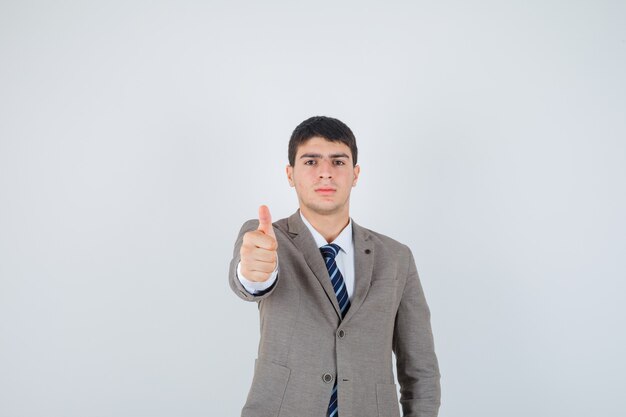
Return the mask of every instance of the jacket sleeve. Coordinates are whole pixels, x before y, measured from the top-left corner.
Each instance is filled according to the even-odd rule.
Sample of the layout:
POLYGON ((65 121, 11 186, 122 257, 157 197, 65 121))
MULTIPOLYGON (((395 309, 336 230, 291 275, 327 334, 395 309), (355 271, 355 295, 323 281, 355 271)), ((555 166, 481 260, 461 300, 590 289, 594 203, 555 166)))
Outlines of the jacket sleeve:
POLYGON ((243 241, 243 237, 246 232, 258 229, 259 219, 250 219, 243 224, 240 230, 234 245, 233 256, 230 263, 229 272, 229 284, 234 293, 245 301, 258 301, 269 296, 277 286, 279 279, 278 275, 272 286, 262 291, 252 294, 247 291, 237 276, 237 267, 240 260, 240 251, 243 241))
POLYGON ((393 343, 393 349, 396 356, 397 375, 400 386, 400 400, 404 417, 437 417, 440 405, 440 375, 438 362, 434 349, 434 343, 430 320, 430 313, 417 271, 414 258, 411 251, 407 246, 409 261, 407 279, 396 316, 393 343))

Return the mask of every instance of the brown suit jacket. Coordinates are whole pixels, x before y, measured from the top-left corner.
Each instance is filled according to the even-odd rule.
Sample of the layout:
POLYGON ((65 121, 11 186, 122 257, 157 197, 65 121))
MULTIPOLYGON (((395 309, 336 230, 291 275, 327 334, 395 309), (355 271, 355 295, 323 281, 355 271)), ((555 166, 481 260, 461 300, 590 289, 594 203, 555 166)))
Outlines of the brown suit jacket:
POLYGON ((411 250, 404 244, 360 226, 352 219, 355 268, 355 290, 346 317, 341 321, 340 310, 324 261, 312 235, 302 220, 298 209, 294 214, 273 223, 278 245, 279 273, 275 284, 260 296, 248 293, 237 278, 236 271, 244 233, 258 228, 258 219, 247 220, 242 226, 234 246, 233 257, 230 263, 229 282, 232 289, 241 299, 258 302, 260 317, 260 339, 253 379, 241 417, 325 417, 334 381, 338 383, 338 410, 341 417, 399 417, 398 396, 392 368, 392 352, 396 354, 397 375, 400 386, 400 402, 404 417, 436 417, 440 406, 440 376, 430 323, 430 311, 424 295, 411 250))

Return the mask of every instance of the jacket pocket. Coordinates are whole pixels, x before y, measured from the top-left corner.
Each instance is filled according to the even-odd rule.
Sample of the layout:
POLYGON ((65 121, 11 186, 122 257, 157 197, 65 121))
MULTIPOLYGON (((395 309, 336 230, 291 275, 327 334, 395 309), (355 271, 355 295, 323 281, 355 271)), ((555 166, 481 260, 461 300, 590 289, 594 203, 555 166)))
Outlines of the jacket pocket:
POLYGON ((391 384, 382 384, 378 383, 376 386, 376 395, 378 410, 378 417, 400 417, 400 413, 396 385, 395 383, 391 384))
POLYGON ((243 407, 241 417, 274 417, 278 416, 290 374, 290 369, 264 359, 257 358, 255 361, 255 370, 252 382, 246 403, 243 407))

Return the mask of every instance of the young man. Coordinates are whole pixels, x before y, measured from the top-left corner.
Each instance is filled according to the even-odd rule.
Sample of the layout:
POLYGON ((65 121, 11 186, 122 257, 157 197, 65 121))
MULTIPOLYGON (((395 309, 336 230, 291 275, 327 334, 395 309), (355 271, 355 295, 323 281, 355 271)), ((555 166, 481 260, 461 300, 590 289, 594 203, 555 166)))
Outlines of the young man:
POLYGON ((392 352, 395 353, 402 408, 404 417, 436 417, 440 406, 440 376, 430 323, 430 315, 411 250, 400 242, 358 225, 349 216, 350 188, 355 187, 361 169, 357 164, 357 145, 352 131, 338 119, 318 116, 307 119, 294 129, 289 143, 286 173, 290 186, 295 187, 300 208, 289 217, 272 223, 268 206, 259 207, 259 218, 246 221, 239 232, 230 265, 229 282, 232 289, 242 300, 258 302, 260 316, 260 340, 253 379, 241 417, 400 417, 400 412, 392 365, 392 352))

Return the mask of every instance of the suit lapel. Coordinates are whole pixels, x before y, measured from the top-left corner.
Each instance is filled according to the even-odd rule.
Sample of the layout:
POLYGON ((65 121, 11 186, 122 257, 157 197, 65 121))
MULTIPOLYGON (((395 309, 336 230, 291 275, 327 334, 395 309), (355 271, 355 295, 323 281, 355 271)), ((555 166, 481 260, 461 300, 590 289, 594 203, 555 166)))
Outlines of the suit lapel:
POLYGON ((373 255, 374 246, 368 231, 360 226, 352 219, 352 223, 354 246, 354 262, 355 284, 354 293, 351 301, 351 305, 343 320, 345 324, 358 310, 365 299, 369 290, 372 277, 374 253, 373 255))
POLYGON ((327 269, 320 251, 316 244, 314 239, 309 230, 302 220, 298 210, 288 218, 288 230, 291 235, 294 243, 302 253, 308 265, 320 283, 339 318, 341 317, 340 308, 329 277, 327 269))
MULTIPOLYGON (((341 318, 341 314, 337 299, 331 283, 325 263, 312 235, 302 220, 299 209, 288 218, 288 230, 294 243, 302 253, 307 263, 324 290, 338 317, 341 318)), ((348 321, 356 312, 363 302, 369 290, 373 268, 373 252, 374 248, 368 231, 357 224, 352 219, 352 224, 354 247, 354 258, 355 288, 350 307, 343 322, 348 321)))

